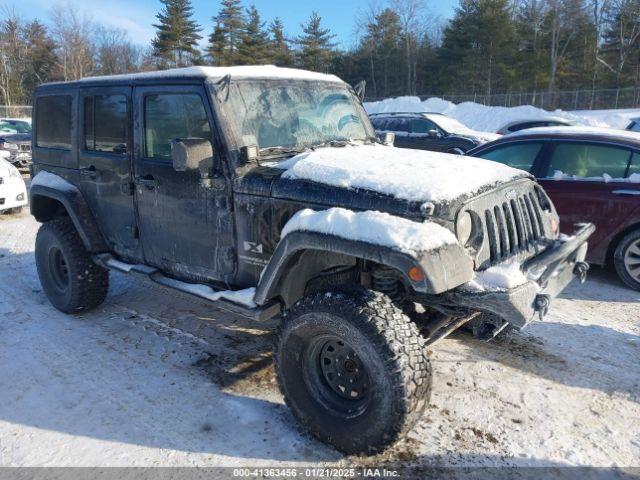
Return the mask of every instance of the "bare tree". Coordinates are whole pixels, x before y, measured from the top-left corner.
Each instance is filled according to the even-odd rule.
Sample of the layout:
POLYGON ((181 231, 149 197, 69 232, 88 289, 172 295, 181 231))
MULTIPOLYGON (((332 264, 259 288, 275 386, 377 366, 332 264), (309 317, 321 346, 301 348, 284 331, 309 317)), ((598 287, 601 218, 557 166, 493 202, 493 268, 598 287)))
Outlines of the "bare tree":
POLYGON ((96 27, 91 20, 85 16, 80 17, 75 9, 68 5, 57 5, 52 9, 50 14, 53 26, 52 31, 58 47, 58 68, 60 76, 66 81, 79 79, 92 73, 94 69, 94 61, 95 45, 93 39, 96 27))
POLYGON ((417 47, 423 34, 428 28, 432 17, 428 14, 424 0, 391 0, 390 4, 392 9, 398 14, 402 28, 402 32, 405 48, 406 76, 406 84, 407 94, 415 94, 417 55, 416 56, 417 47))
POLYGON ((608 28, 606 43, 605 47, 608 51, 611 60, 608 62, 601 58, 597 59, 615 75, 616 83, 618 86, 623 71, 633 54, 637 55, 640 38, 640 1, 636 0, 612 0, 606 13, 608 28))
POLYGON ((139 71, 141 67, 142 59, 141 49, 130 42, 126 31, 119 29, 113 29, 100 26, 96 28, 96 72, 101 75, 119 74, 139 71))
POLYGON ((25 63, 27 55, 27 46, 22 35, 22 21, 14 11, 3 8, 0 15, 3 19, 0 23, 0 93, 5 105, 10 106, 15 103, 16 97, 20 97, 23 85, 25 70, 25 63))

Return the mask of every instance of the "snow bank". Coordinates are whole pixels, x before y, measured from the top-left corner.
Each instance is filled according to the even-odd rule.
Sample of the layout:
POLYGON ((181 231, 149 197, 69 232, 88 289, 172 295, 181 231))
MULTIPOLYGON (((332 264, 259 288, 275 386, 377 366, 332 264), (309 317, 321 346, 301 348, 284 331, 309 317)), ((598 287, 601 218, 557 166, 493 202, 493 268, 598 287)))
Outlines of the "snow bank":
POLYGON ((153 79, 159 79, 169 77, 187 77, 220 78, 229 75, 233 78, 268 78, 325 81, 345 83, 336 76, 298 69, 277 67, 273 65, 250 65, 248 66, 214 67, 198 66, 157 71, 127 74, 96 77, 85 77, 80 81, 93 81, 106 79, 113 80, 127 81, 153 79))
POLYGON ((505 107, 486 106, 472 102, 466 102, 457 104, 438 98, 432 98, 422 101, 417 97, 405 96, 366 103, 365 107, 368 113, 398 112, 429 112, 442 113, 458 120, 474 130, 495 132, 510 121, 531 120, 552 115, 575 121, 577 124, 598 127, 625 128, 632 116, 640 116, 640 110, 619 111, 579 112, 574 113, 558 110, 551 112, 531 106, 505 107))
POLYGON ((326 148, 306 152, 273 166, 287 170, 282 178, 307 180, 343 188, 360 188, 374 191, 401 199, 418 202, 429 202, 450 201, 463 195, 472 195, 487 187, 528 175, 527 173, 495 162, 473 158, 436 152, 395 148, 379 145, 361 145, 338 148, 326 148))
POLYGON ((282 231, 282 237, 294 231, 309 231, 334 235, 342 238, 356 240, 392 248, 410 254, 437 249, 443 246, 457 244, 457 239, 449 230, 437 224, 429 222, 419 223, 385 213, 374 211, 356 212, 342 208, 333 208, 323 211, 316 211, 308 209, 297 212, 287 223, 282 231))

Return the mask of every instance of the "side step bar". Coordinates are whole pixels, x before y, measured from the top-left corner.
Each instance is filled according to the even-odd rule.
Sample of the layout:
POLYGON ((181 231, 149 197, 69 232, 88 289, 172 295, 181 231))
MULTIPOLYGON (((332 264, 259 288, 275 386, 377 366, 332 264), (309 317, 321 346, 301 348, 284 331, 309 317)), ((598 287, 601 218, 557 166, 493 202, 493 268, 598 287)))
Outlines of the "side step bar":
POLYGON ((232 301, 235 291, 217 291, 207 285, 201 284, 194 284, 181 281, 163 275, 158 269, 144 265, 126 263, 118 260, 109 254, 100 254, 93 257, 93 261, 98 265, 105 268, 134 276, 141 280, 191 296, 210 302, 216 308, 257 321, 266 321, 280 314, 281 308, 277 301, 273 301, 261 306, 251 306, 232 301), (224 298, 226 293, 231 298, 224 298))

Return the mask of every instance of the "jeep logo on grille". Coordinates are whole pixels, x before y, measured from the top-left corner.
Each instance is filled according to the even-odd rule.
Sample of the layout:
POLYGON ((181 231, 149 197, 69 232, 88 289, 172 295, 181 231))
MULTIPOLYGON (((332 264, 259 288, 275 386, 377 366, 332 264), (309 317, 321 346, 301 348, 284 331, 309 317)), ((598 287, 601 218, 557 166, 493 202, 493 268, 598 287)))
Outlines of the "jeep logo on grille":
POLYGON ((505 197, 509 200, 515 199, 517 195, 517 193, 516 191, 512 189, 513 190, 509 190, 505 193, 505 197))

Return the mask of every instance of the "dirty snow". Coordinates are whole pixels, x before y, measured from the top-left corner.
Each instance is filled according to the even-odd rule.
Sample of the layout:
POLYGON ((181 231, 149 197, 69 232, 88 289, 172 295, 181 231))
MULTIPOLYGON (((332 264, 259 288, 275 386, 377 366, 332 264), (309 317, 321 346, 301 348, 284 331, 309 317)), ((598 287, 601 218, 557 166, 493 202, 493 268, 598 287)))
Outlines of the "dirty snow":
POLYGON ((410 201, 421 202, 451 201, 463 195, 470 195, 490 186, 528 176, 527 173, 495 162, 444 153, 417 150, 403 149, 379 145, 361 145, 338 148, 324 148, 306 152, 274 165, 278 168, 286 169, 283 178, 307 180, 343 188, 360 188, 374 191, 410 201))
POLYGON ((298 212, 287 222, 282 231, 282 237, 294 231, 309 231, 335 235, 341 238, 356 240, 388 247, 410 254, 437 249, 446 245, 453 245, 458 243, 456 237, 447 229, 437 224, 430 222, 420 223, 381 212, 375 211, 356 212, 342 208, 333 208, 323 211, 316 211, 309 209, 305 209, 298 212))
POLYGON ((320 73, 299 69, 277 67, 273 65, 248 65, 246 66, 216 67, 204 66, 199 66, 129 74, 95 77, 85 77, 81 81, 111 80, 130 81, 165 78, 170 77, 197 77, 218 79, 229 75, 233 78, 263 78, 326 81, 344 83, 344 82, 334 75, 320 73))
POLYGON ((429 348, 434 374, 432 398, 421 421, 406 440, 375 458, 346 457, 303 433, 283 403, 275 383, 271 353, 275 322, 253 322, 221 312, 204 303, 172 296, 114 272, 108 299, 98 310, 71 317, 54 310, 43 295, 35 269, 32 252, 38 224, 26 214, 0 217, 0 466, 328 466, 393 464, 419 467, 476 466, 637 466, 640 455, 640 336, 639 293, 623 287, 615 276, 595 268, 585 285, 574 283, 553 304, 546 322, 535 322, 521 332, 511 332, 487 344, 460 332, 429 348))
POLYGON ((366 103, 365 107, 369 113, 392 112, 429 112, 442 113, 458 120, 473 130, 495 132, 506 124, 513 121, 534 120, 552 115, 573 121, 580 125, 624 129, 629 123, 631 118, 640 117, 640 109, 624 110, 582 111, 570 112, 559 110, 551 112, 531 106, 505 107, 487 106, 471 102, 465 102, 457 104, 435 97, 422 101, 417 97, 407 97, 388 98, 382 101, 366 103))

